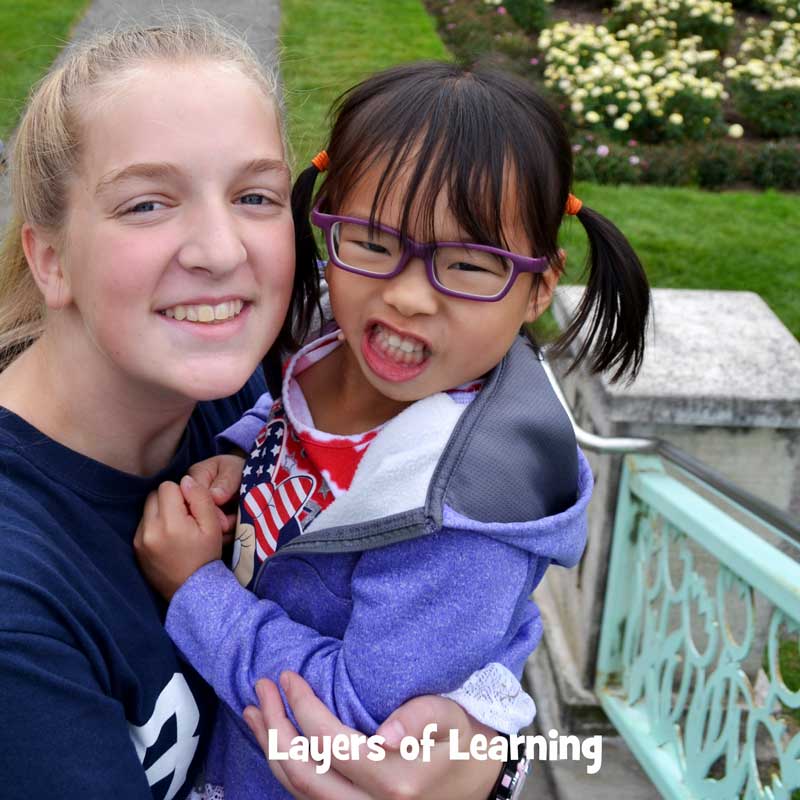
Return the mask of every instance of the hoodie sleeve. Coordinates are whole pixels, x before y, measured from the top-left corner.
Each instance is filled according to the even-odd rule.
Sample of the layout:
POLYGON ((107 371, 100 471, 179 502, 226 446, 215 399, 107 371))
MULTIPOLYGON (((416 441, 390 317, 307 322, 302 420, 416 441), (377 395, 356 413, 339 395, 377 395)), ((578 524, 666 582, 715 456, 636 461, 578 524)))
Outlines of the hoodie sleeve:
POLYGON ((253 407, 244 413, 241 418, 216 436, 217 453, 223 453, 235 446, 247 453, 259 432, 266 422, 273 404, 273 399, 269 392, 265 392, 258 399, 253 407))
POLYGON ((352 614, 342 639, 328 637, 290 619, 281 607, 269 600, 261 600, 242 587, 220 561, 199 569, 174 596, 167 617, 167 630, 179 648, 223 700, 239 715, 247 705, 257 702, 253 686, 261 676, 276 680, 282 670, 295 670, 307 680, 319 698, 345 723, 370 734, 397 707, 415 695, 447 692, 460 686, 476 670, 496 660, 518 672, 522 665, 510 664, 505 651, 528 654, 538 642, 542 627, 527 596, 547 563, 516 547, 475 533, 447 531, 363 553, 352 575, 352 614))

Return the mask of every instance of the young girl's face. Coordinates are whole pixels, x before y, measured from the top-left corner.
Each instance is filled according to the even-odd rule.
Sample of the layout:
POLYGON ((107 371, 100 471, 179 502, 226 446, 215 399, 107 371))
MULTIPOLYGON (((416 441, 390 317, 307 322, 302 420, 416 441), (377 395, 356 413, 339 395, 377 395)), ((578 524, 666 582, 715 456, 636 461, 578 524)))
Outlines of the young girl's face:
MULTIPOLYGON (((520 274, 503 299, 491 303, 445 295, 429 283, 424 262, 414 257, 396 277, 381 280, 348 272, 329 262, 326 271, 333 311, 351 352, 350 363, 357 364, 366 382, 381 394, 399 402, 411 402, 481 377, 501 361, 524 322, 532 322, 548 305, 557 280, 555 270, 547 269, 535 296, 531 273, 520 274)), ((381 172, 380 168, 370 170, 333 213, 368 220, 381 172)), ((469 240, 449 209, 446 196, 441 193, 434 209, 435 240, 458 242, 469 240)), ((510 211, 503 214, 503 227, 509 252, 532 257, 532 247, 510 211)), ((400 229, 405 187, 402 179, 388 196, 378 223, 400 229)), ((504 199, 504 208, 514 209, 512 196, 504 199)), ((411 230, 409 236, 424 242, 411 230)))
POLYGON ((294 272, 293 226, 289 204, 290 184, 274 103, 235 67, 197 61, 186 66, 167 64, 142 66, 104 96, 89 99, 84 116, 81 167, 70 188, 66 242, 57 253, 64 276, 59 303, 67 334, 84 359, 82 369, 94 371, 110 387, 138 389, 196 400, 224 397, 242 387, 278 333, 288 307, 294 272))

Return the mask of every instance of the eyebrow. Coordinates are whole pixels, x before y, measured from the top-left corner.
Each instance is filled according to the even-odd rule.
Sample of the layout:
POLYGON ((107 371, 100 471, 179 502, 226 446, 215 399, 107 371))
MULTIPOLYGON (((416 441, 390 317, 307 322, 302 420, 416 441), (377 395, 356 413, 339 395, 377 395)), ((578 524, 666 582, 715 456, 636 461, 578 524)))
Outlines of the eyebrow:
POLYGON ((272 172, 283 173, 287 178, 291 178, 291 173, 287 163, 281 159, 265 159, 256 159, 245 165, 241 171, 244 174, 256 174, 268 172, 272 172))
POLYGON ((95 195, 100 195, 115 185, 131 179, 140 178, 156 179, 176 176, 178 171, 175 166, 167 163, 157 163, 138 163, 129 165, 121 169, 112 171, 101 178, 95 190, 95 195))
MULTIPOLYGON (((113 171, 103 176, 98 183, 94 195, 101 195, 115 185, 122 183, 128 180, 140 178, 151 179, 176 178, 180 171, 176 166, 169 163, 154 162, 150 163, 135 163, 118 170, 113 171)), ((286 162, 280 159, 265 159, 256 159, 247 163, 240 169, 239 174, 258 174, 271 172, 284 173, 288 179, 292 176, 286 162)))

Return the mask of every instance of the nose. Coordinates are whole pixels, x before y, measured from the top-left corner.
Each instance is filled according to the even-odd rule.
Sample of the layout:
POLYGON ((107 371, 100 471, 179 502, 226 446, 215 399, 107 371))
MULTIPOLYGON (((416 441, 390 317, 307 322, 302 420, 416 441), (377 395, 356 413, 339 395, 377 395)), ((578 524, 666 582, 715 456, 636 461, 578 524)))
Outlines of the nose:
POLYGON ((386 303, 394 308, 402 315, 406 317, 412 317, 417 314, 432 315, 438 311, 439 305, 439 293, 429 282, 426 265, 421 258, 413 257, 399 274, 394 277, 384 281, 383 299, 386 303))
POLYGON ((232 208, 222 202, 217 203, 207 202, 191 214, 188 227, 188 234, 178 253, 178 261, 185 269, 205 271, 212 275, 223 275, 237 268, 247 259, 247 252, 237 227, 232 208))

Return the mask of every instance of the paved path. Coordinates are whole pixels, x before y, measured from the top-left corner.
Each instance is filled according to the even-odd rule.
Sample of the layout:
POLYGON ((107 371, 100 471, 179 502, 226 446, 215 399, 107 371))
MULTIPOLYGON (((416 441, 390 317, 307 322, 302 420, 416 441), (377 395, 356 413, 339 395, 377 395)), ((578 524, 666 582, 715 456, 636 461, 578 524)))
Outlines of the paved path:
MULTIPOLYGON (((200 11, 212 14, 243 34, 264 64, 276 64, 277 44, 280 17, 279 0, 173 0, 166 2, 159 0, 94 0, 75 29, 73 39, 78 40, 98 30, 106 30, 119 26, 125 26, 140 22, 153 23, 175 11, 182 12, 200 11)), ((0 230, 4 229, 8 216, 7 186, 4 174, 0 179, 0 230)))

